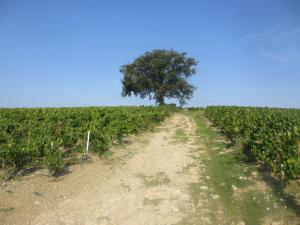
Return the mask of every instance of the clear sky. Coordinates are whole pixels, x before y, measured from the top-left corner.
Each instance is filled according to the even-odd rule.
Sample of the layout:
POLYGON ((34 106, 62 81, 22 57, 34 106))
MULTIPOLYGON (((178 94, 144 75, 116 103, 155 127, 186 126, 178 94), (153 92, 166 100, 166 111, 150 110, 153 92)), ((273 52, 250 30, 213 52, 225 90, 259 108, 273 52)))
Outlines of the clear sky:
POLYGON ((74 0, 0 0, 0 107, 84 106, 95 105, 126 105, 153 104, 153 101, 121 97, 121 75, 119 71, 120 66, 129 62, 146 51, 159 48, 170 49, 186 52, 199 61, 198 72, 191 81, 198 88, 188 106, 225 105, 243 105, 289 107, 300 107, 300 0, 294 0, 193 0, 153 0, 149 1, 137 0, 78 1, 74 0))

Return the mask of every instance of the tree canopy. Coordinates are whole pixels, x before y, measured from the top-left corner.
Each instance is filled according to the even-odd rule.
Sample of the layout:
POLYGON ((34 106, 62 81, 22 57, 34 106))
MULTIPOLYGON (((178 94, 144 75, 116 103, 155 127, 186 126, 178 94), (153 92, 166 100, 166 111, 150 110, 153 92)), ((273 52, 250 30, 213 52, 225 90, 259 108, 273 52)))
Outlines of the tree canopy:
POLYGON ((188 83, 188 78, 195 74, 196 74, 196 66, 198 62, 193 57, 188 57, 186 53, 180 53, 173 50, 156 49, 150 52, 147 52, 137 58, 131 63, 121 66, 120 72, 123 74, 122 85, 123 83, 122 95, 123 97, 132 95, 133 94, 142 98, 148 97, 151 99, 155 99, 157 103, 161 105, 165 103, 165 98, 175 98, 179 100, 180 105, 184 105, 193 95, 195 88, 194 86, 188 83))

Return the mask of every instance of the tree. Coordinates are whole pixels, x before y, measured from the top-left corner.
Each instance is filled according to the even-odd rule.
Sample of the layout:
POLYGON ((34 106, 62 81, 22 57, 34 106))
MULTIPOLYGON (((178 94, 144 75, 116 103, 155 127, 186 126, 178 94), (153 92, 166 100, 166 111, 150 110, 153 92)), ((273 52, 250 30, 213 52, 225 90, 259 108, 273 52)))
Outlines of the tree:
POLYGON ((155 99, 157 104, 163 105, 165 98, 175 98, 179 100, 180 105, 184 105, 193 95, 195 87, 188 83, 188 78, 195 74, 196 74, 196 66, 198 62, 193 57, 188 57, 186 53, 179 53, 173 50, 168 50, 159 49, 147 52, 137 58, 131 63, 121 66, 120 72, 123 74, 122 85, 123 83, 122 95, 123 97, 132 95, 139 96, 142 98, 149 97, 149 99, 155 99))

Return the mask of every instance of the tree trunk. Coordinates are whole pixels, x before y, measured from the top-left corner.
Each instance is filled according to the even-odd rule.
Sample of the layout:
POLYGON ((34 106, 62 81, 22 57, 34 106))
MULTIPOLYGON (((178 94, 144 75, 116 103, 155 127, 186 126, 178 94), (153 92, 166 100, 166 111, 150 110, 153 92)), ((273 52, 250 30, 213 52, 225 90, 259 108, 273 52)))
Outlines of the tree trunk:
POLYGON ((160 96, 156 98, 156 102, 160 105, 159 106, 165 105, 164 98, 163 96, 160 96))
POLYGON ((161 105, 165 105, 164 99, 165 97, 165 90, 164 92, 163 88, 159 88, 159 89, 155 91, 155 93, 154 97, 156 101, 156 103, 160 105, 161 107, 161 105))

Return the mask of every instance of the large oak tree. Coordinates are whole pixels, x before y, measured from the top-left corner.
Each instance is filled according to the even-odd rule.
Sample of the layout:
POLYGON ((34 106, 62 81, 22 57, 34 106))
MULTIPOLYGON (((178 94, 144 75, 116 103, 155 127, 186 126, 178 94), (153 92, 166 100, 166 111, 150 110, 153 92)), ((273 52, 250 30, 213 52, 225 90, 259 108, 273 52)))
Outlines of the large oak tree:
POLYGON ((150 52, 147 52, 137 58, 131 63, 121 66, 120 72, 124 75, 122 81, 123 86, 122 93, 123 97, 132 95, 139 96, 142 98, 148 97, 155 100, 160 105, 164 104, 166 98, 175 98, 179 100, 180 105, 184 105, 192 97, 195 87, 188 83, 188 78, 197 73, 196 70, 197 61, 193 57, 188 57, 186 53, 181 53, 171 50, 156 49, 150 52))

